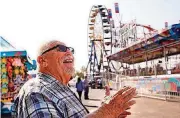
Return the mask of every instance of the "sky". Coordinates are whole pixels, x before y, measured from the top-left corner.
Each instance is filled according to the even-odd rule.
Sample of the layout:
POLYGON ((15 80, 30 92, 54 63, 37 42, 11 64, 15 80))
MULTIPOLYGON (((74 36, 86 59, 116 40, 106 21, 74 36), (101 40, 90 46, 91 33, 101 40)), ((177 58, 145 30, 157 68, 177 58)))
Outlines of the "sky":
MULTIPOLYGON (((86 66, 88 61, 87 42, 87 30, 89 14, 91 7, 99 4, 104 5, 108 8, 111 8, 114 13, 114 3, 117 2, 119 3, 120 14, 122 15, 122 22, 128 22, 136 17, 136 21, 141 24, 148 25, 156 29, 160 29, 164 28, 164 22, 168 22, 169 25, 179 23, 180 17, 180 6, 180 0, 11 0, 0 0, 0 35, 13 44, 16 48, 21 49, 27 50, 28 54, 32 59, 36 59, 37 55, 38 47, 45 41, 53 40, 53 39, 61 41, 74 48, 75 50, 75 66, 78 71, 82 66, 86 66)), ((113 14, 114 20, 118 20, 115 14, 113 14)))

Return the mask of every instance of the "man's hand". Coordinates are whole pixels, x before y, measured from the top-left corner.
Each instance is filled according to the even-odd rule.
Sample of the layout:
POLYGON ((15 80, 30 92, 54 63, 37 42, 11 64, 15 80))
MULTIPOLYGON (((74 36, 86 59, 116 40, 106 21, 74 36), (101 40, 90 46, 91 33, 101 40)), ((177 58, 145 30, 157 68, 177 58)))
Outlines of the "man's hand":
POLYGON ((108 104, 103 104, 98 110, 93 113, 92 112, 92 117, 95 118, 124 118, 128 115, 130 115, 130 112, 125 111, 131 107, 134 103, 135 105, 135 101, 134 100, 130 100, 136 95, 136 90, 135 88, 127 87, 126 87, 122 89, 115 94, 112 98, 108 104))
MULTIPOLYGON (((131 115, 131 113, 127 111, 125 111, 119 115, 118 118, 126 118, 128 116, 126 115, 131 115)), ((129 108, 125 110, 131 109, 129 108)))
POLYGON ((135 104, 135 101, 134 100, 130 101, 136 94, 135 90, 136 92, 136 89, 134 88, 126 87, 124 88, 119 91, 113 96, 111 100, 108 104, 104 104, 102 107, 102 112, 105 111, 104 114, 105 112, 105 117, 106 115, 111 116, 115 118, 117 118, 122 114, 124 113, 126 109, 127 109, 134 104, 135 104))

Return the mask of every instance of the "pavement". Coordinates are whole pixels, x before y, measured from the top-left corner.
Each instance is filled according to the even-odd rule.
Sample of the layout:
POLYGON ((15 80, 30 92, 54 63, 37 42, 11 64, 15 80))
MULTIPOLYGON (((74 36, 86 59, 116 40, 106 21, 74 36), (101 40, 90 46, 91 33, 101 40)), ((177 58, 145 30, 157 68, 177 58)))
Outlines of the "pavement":
MULTIPOLYGON (((169 102, 161 100, 154 99, 141 97, 137 97, 139 98, 133 98, 136 100, 136 104, 133 106, 132 106, 130 110, 129 110, 132 114, 126 118, 180 118, 180 102, 169 102)), ((105 90, 103 89, 90 89, 89 96, 90 99, 88 100, 84 100, 84 92, 82 95, 82 102, 90 112, 92 112, 98 109, 99 106, 100 108, 104 95, 105 97, 105 90)), ((111 89, 111 93, 112 95, 116 93, 118 91, 112 90, 111 89)), ((76 89, 72 87, 71 89, 77 94, 76 89)), ((7 116, 2 116, 2 118, 9 118, 8 114, 7 116)))
MULTIPOLYGON (((161 100, 148 98, 140 97, 135 98, 133 99, 136 100, 136 104, 129 110, 132 114, 131 116, 128 116, 128 118, 180 118, 180 102, 169 102, 161 100)), ((102 100, 105 95, 105 90, 101 89, 90 89, 89 96, 90 99, 88 100, 84 100, 84 94, 82 94, 82 102, 90 112, 92 112, 97 109, 97 108, 101 106, 101 104, 102 100)), ((116 93, 118 91, 112 90, 111 89, 111 93, 112 95, 116 93)), ((76 93, 74 88, 71 89, 76 93)))
MULTIPOLYGON (((92 112, 97 109, 97 108, 101 106, 101 101, 102 103, 103 98, 105 95, 105 90, 103 89, 90 89, 89 92, 89 100, 85 100, 84 97, 84 91, 82 95, 82 96, 81 100, 82 98, 82 102, 90 112, 92 112)), ((77 97, 78 95, 75 88, 71 87, 71 89, 75 94, 76 92, 77 97)))

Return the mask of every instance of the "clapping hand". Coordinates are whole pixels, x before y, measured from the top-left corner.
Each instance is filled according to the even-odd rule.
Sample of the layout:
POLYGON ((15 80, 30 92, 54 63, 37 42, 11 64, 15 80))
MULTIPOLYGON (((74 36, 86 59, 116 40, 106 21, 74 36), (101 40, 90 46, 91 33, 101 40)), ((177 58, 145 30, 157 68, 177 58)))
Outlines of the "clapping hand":
POLYGON ((96 118, 125 118, 126 116, 131 114, 130 112, 126 111, 126 110, 130 109, 130 105, 131 107, 134 103, 135 105, 135 101, 131 99, 136 95, 136 89, 134 88, 128 87, 124 87, 124 88, 118 91, 111 99, 109 103, 105 104, 104 104, 95 112, 98 114, 94 115, 98 117, 96 118), (100 116, 97 116, 98 115, 100 116))

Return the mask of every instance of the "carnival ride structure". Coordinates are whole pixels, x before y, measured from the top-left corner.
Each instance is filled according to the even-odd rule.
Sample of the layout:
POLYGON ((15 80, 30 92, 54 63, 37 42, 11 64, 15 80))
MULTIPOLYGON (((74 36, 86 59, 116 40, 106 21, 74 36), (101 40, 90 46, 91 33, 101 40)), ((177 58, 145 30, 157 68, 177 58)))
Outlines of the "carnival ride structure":
MULTIPOLYGON (((108 61, 107 56, 111 54, 116 50, 119 48, 123 48, 130 44, 132 42, 137 40, 137 27, 144 28, 148 30, 146 34, 146 35, 150 35, 156 29, 154 29, 149 26, 147 26, 135 23, 135 21, 132 22, 128 24, 125 24, 121 23, 119 27, 115 27, 114 21, 112 18, 112 14, 111 9, 107 9, 105 6, 101 5, 94 5, 91 9, 89 16, 88 23, 88 55, 89 59, 87 67, 87 76, 88 76, 94 79, 95 78, 101 78, 103 74, 107 76, 110 74, 104 74, 105 73, 112 72, 116 72, 116 66, 118 65, 112 62, 108 61), (131 28, 131 34, 129 32, 127 35, 126 31, 130 28, 131 28), (120 36, 121 35, 122 40, 119 40, 120 36), (128 40, 128 38, 131 38, 131 40, 128 40), (131 37, 126 36, 131 35, 131 37)), ((120 13, 119 12, 117 5, 119 4, 115 4, 115 9, 116 13, 120 13)), ((145 30, 143 30, 144 32, 144 36, 145 34, 145 30)))
MULTIPOLYGON (((170 26, 165 21, 165 27, 161 30, 157 30, 153 28, 149 25, 144 25, 137 23, 135 19, 128 23, 123 23, 121 20, 117 22, 115 16, 113 19, 111 9, 107 9, 104 5, 94 5, 90 12, 88 23, 88 55, 89 59, 87 67, 87 75, 90 79, 94 79, 97 77, 101 77, 110 80, 114 79, 118 75, 122 77, 129 78, 133 77, 138 79, 142 78, 144 79, 148 77, 158 78, 158 75, 164 81, 166 77, 166 82, 172 83, 172 80, 174 80, 173 86, 170 88, 177 88, 173 90, 178 92, 180 88, 179 84, 180 72, 180 24, 174 24, 170 26), (174 77, 176 79, 171 79, 174 77)), ((115 10, 116 16, 119 12, 118 3, 115 3, 115 10)))

